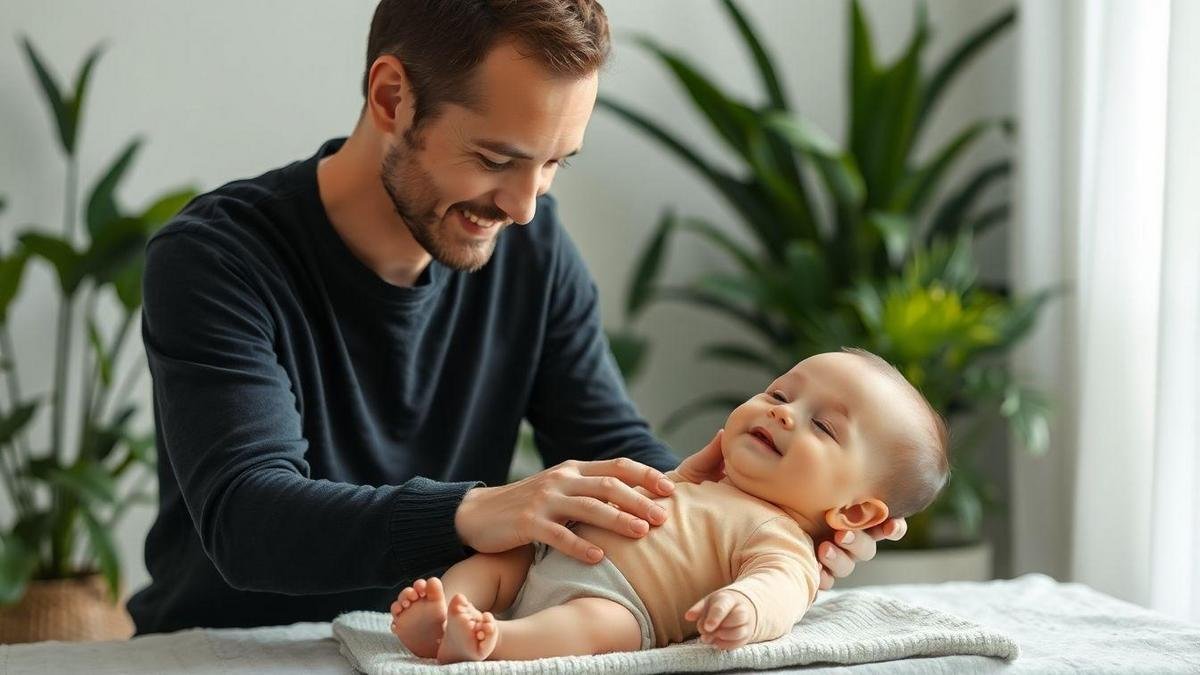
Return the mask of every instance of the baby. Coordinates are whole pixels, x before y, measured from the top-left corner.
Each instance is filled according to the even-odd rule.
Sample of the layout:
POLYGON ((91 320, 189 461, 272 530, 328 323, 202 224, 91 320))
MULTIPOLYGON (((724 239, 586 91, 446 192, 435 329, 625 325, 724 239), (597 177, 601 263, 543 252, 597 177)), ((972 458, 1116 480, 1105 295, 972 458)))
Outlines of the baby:
POLYGON ((846 349, 807 358, 733 411, 726 421, 721 444, 725 477, 718 482, 688 483, 673 471, 666 475, 678 484, 672 495, 655 499, 670 515, 664 523, 636 540, 583 522, 574 526, 579 535, 600 547, 607 556, 591 566, 540 543, 497 554, 477 554, 449 568, 442 578, 418 579, 392 603, 392 631, 413 654, 443 663, 485 659, 516 660, 644 649, 682 641, 699 634, 703 642, 725 649, 784 636, 813 603, 820 579, 813 542, 827 539, 837 530, 865 530, 891 517, 909 516, 929 506, 948 478, 948 433, 943 419, 894 367, 869 351, 846 349))

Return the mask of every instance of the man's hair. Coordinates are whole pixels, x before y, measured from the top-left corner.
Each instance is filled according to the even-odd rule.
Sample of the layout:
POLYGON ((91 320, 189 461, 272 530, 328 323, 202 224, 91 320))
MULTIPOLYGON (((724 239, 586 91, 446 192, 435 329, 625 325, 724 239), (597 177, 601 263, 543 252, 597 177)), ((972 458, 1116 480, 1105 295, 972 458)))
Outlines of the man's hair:
POLYGON ((396 56, 404 65, 415 97, 414 129, 437 116, 444 103, 454 103, 478 110, 478 88, 472 76, 493 46, 510 39, 521 53, 538 61, 551 75, 582 78, 602 68, 610 52, 610 36, 607 16, 597 0, 381 0, 375 11, 369 34, 362 91, 366 99, 371 66, 382 55, 396 56))
POLYGON ((949 459, 950 433, 945 420, 896 367, 876 354, 857 347, 843 347, 842 351, 862 357, 879 372, 893 380, 909 397, 913 405, 923 413, 925 419, 915 435, 911 435, 890 448, 884 448, 884 469, 878 478, 880 497, 888 507, 890 517, 908 517, 925 509, 934 501, 946 484, 950 476, 949 459))

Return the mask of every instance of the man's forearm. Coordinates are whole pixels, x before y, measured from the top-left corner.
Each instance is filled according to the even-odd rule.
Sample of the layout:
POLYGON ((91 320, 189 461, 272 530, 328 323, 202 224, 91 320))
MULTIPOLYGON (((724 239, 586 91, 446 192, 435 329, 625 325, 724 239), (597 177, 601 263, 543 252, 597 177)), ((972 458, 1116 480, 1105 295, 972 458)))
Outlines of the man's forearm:
POLYGON ((461 560, 467 553, 454 528, 454 514, 466 490, 480 483, 442 483, 418 477, 398 486, 368 487, 308 479, 292 471, 280 468, 260 470, 231 486, 203 527, 204 546, 228 584, 240 590, 272 592, 298 595, 342 592, 364 588, 392 586, 461 560))

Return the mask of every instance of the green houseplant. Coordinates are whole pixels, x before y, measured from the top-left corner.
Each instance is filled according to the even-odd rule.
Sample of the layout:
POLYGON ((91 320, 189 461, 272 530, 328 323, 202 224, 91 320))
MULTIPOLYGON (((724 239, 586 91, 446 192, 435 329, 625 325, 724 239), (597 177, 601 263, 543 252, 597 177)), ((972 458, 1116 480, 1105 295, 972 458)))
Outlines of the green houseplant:
POLYGON ((131 424, 139 406, 129 398, 134 384, 145 367, 141 359, 119 359, 139 313, 144 247, 149 236, 196 194, 193 189, 174 189, 151 201, 145 209, 129 211, 118 205, 115 194, 143 142, 137 138, 127 144, 92 186, 83 205, 77 199, 79 137, 90 76, 103 50, 98 46, 87 55, 71 90, 62 90, 28 38, 21 43, 52 114, 66 161, 63 228, 60 237, 31 226, 17 233, 14 249, 0 252, 0 348, 4 399, 0 409, 0 475, 13 508, 14 522, 0 534, 0 605, 15 605, 38 582, 101 574, 112 602, 119 598, 120 561, 110 532, 131 505, 155 498, 143 488, 154 475, 153 434, 135 431, 131 424), (19 294, 25 270, 34 261, 51 265, 57 277, 60 299, 57 317, 53 382, 40 395, 23 389, 11 333, 11 304, 19 294), (72 335, 85 334, 88 347, 77 372, 83 377, 76 419, 71 419, 66 406, 72 367, 72 335), (113 300, 121 315, 117 327, 106 335, 98 316, 101 299, 113 300), (32 439, 28 428, 38 415, 48 416, 49 439, 32 439), (137 467, 144 471, 141 484, 130 487, 121 483, 137 467), (74 443, 68 448, 68 429, 76 430, 74 443), (127 366, 119 378, 118 366, 127 366))
MULTIPOLYGON (((1015 11, 1006 10, 968 36, 931 70, 922 69, 922 57, 931 33, 924 6, 918 3, 915 30, 903 53, 892 63, 878 63, 866 19, 857 1, 850 4, 848 139, 840 144, 792 109, 769 54, 747 19, 731 0, 721 1, 754 61, 766 95, 762 103, 744 102, 728 94, 686 59, 643 34, 634 41, 660 60, 742 167, 738 174, 722 171, 659 123, 618 100, 602 95, 599 104, 660 144, 707 181, 735 210, 753 245, 745 245, 709 220, 665 212, 637 266, 626 313, 633 318, 655 301, 679 301, 726 317, 754 339, 705 345, 699 357, 756 369, 772 378, 806 356, 852 344, 870 349, 897 365, 954 427, 951 482, 935 506, 910 520, 910 532, 898 546, 924 548, 978 542, 984 510, 1003 506, 994 485, 978 472, 978 446, 992 424, 1004 419, 1026 447, 1037 453, 1045 450, 1049 403, 1041 393, 1021 385, 1002 358, 1029 330, 1039 310, 1060 289, 1049 289, 1018 299, 1005 287, 980 283, 972 256, 973 239, 1006 220, 1009 204, 984 205, 987 190, 1012 172, 1008 157, 978 167, 939 200, 942 184, 968 148, 989 132, 1012 133, 1014 123, 1003 118, 970 123, 927 159, 917 160, 914 149, 939 98, 973 58, 1015 23, 1015 11), (729 257, 734 272, 710 272, 685 285, 667 286, 658 280, 671 239, 682 232, 699 237, 729 257)), ((661 425, 664 433, 707 409, 728 410, 745 400, 749 392, 719 392, 688 401, 661 425)))

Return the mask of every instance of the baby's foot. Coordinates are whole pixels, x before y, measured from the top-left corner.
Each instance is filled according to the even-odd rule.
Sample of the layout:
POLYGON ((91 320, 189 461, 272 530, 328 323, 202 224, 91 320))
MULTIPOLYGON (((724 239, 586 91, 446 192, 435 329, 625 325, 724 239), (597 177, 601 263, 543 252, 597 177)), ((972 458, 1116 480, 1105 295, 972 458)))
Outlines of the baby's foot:
POLYGON ((491 612, 479 612, 463 594, 456 594, 449 603, 444 637, 437 654, 437 659, 440 664, 485 660, 495 648, 499 635, 498 625, 491 612))
POLYGON ((431 658, 437 656, 447 617, 447 608, 442 584, 439 578, 434 577, 427 579, 418 579, 410 586, 402 590, 391 606, 392 619, 391 630, 416 657, 431 658))

